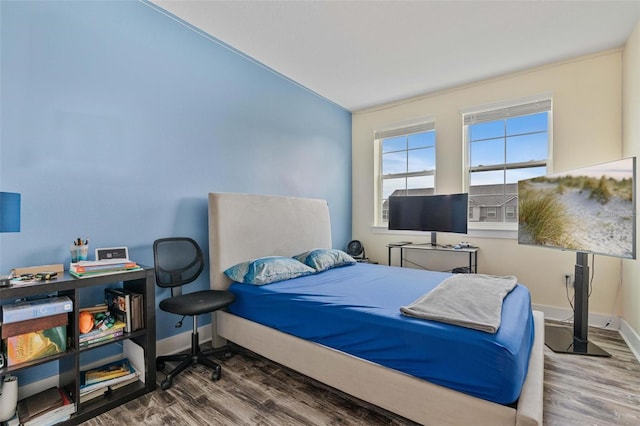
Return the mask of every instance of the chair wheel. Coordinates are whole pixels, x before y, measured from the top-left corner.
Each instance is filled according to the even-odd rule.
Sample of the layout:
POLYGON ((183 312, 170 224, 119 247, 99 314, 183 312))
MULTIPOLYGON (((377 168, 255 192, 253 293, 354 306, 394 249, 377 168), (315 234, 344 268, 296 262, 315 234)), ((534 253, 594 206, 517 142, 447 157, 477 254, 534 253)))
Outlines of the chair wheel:
POLYGON ((165 365, 166 364, 162 361, 157 361, 156 366, 156 371, 160 371, 164 369, 165 365))
POLYGON ((165 378, 161 383, 161 389, 164 390, 168 390, 172 385, 172 380, 169 378, 165 378))
POLYGON ((213 381, 217 381, 220 380, 221 376, 221 367, 219 366, 217 366, 213 372, 211 376, 211 380, 213 381))

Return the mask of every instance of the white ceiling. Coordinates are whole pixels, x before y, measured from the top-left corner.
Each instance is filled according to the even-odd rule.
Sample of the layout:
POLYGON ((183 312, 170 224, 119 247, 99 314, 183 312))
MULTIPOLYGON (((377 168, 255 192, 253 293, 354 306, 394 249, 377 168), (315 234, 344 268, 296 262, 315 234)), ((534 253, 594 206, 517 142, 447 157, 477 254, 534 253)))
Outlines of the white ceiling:
POLYGON ((504 74, 608 49, 622 46, 640 18, 640 0, 624 1, 484 1, 391 1, 286 1, 150 0, 176 16, 301 85, 351 111, 356 111, 504 74))

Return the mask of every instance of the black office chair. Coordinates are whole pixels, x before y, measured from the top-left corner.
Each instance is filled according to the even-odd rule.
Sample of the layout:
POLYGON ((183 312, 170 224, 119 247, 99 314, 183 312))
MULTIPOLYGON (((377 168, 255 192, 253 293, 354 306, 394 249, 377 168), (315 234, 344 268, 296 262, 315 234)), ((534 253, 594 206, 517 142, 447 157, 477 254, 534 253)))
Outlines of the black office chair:
POLYGON ((183 237, 157 239, 153 245, 156 282, 159 287, 166 288, 171 288, 172 296, 161 301, 159 305, 161 310, 183 316, 175 327, 181 327, 185 316, 193 316, 193 326, 191 352, 187 354, 181 354, 160 356, 156 359, 158 371, 163 370, 166 361, 182 361, 179 365, 169 372, 161 383, 161 388, 165 390, 171 387, 173 378, 192 364, 199 363, 213 369, 211 379, 216 382, 221 376, 221 367, 211 358, 216 357, 230 358, 232 354, 229 345, 206 351, 200 351, 197 323, 197 315, 211 313, 226 307, 235 300, 235 296, 230 291, 204 290, 182 295, 182 286, 195 281, 204 269, 204 258, 202 250, 194 239, 183 237))

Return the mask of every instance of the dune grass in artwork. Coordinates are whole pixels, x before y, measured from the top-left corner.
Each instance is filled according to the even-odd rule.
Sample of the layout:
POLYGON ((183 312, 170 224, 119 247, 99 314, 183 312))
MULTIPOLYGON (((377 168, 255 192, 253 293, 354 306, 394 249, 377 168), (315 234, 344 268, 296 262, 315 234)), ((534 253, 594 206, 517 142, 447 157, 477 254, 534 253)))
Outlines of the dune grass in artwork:
MULTIPOLYGON (((545 191, 538 191, 531 189, 523 188, 519 190, 519 208, 520 222, 522 226, 519 237, 525 240, 520 242, 538 245, 547 245, 561 247, 574 248, 574 244, 571 238, 569 230, 571 221, 567 213, 565 208, 558 198, 556 193, 545 191)), ((527 183, 520 183, 526 187, 527 183)))

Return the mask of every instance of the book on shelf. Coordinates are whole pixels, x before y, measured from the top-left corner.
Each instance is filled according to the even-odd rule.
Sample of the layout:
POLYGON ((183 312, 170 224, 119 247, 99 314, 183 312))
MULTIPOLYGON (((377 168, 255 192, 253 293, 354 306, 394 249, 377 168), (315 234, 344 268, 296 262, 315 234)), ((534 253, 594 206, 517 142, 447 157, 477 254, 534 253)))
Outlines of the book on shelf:
POLYGON ((19 401, 17 407, 18 415, 20 422, 23 426, 30 426, 51 425, 67 419, 76 411, 75 405, 64 389, 53 387, 33 395, 19 401))
POLYGON ((94 314, 99 313, 103 313, 108 311, 108 307, 106 304, 102 303, 94 306, 86 307, 79 308, 79 312, 86 312, 84 311, 94 314))
POLYGON ((79 335, 79 339, 80 343, 102 337, 107 336, 119 332, 121 333, 125 327, 125 323, 121 321, 116 320, 111 327, 104 329, 100 328, 94 329, 92 331, 79 335))
POLYGON ((137 378, 140 374, 132 365, 126 357, 122 359, 102 366, 84 371, 80 372, 80 396, 102 388, 106 388, 133 378, 137 378), (90 382, 87 382, 87 377, 89 377, 90 382))
POLYGON ((68 296, 56 296, 46 298, 31 300, 20 301, 15 303, 2 305, 2 318, 3 324, 11 323, 58 314, 71 312, 73 309, 73 302, 68 296))
POLYGON ((66 351, 67 347, 67 343, 66 326, 58 326, 52 328, 10 337, 3 340, 6 358, 6 364, 10 366, 52 355, 66 351))
POLYGON ((119 288, 110 288, 105 290, 105 301, 111 313, 116 319, 125 323, 125 332, 130 332, 135 331, 144 327, 144 299, 143 295, 119 288))
POLYGON ((105 386, 91 391, 80 394, 80 403, 84 403, 91 400, 104 395, 108 393, 116 390, 120 388, 139 381, 139 376, 134 376, 120 382, 110 385, 105 386))
POLYGON ((111 275, 130 272, 135 271, 142 270, 142 268, 136 265, 135 267, 125 268, 106 270, 93 270, 84 272, 80 272, 75 269, 72 264, 69 270, 69 274, 77 278, 85 278, 99 276, 111 275))
POLYGON ((132 319, 132 331, 135 331, 144 328, 144 299, 142 294, 130 292, 131 297, 132 319))
POLYGON ((129 374, 134 371, 127 358, 106 364, 97 368, 85 371, 81 376, 82 384, 86 386, 123 376, 129 374))
POLYGON ((125 323, 125 331, 128 333, 132 331, 131 308, 131 298, 130 294, 122 289, 116 288, 108 288, 104 290, 105 296, 105 303, 108 307, 111 314, 115 316, 116 320, 125 323))
POLYGON ((73 263, 70 264, 70 270, 71 270, 77 273, 102 272, 122 271, 139 268, 136 263, 127 259, 119 259, 115 260, 85 261, 73 263))
POLYGON ((88 340, 84 340, 79 342, 79 347, 82 348, 93 344, 106 342, 116 338, 122 336, 124 333, 123 329, 117 329, 103 336, 93 338, 88 340))

